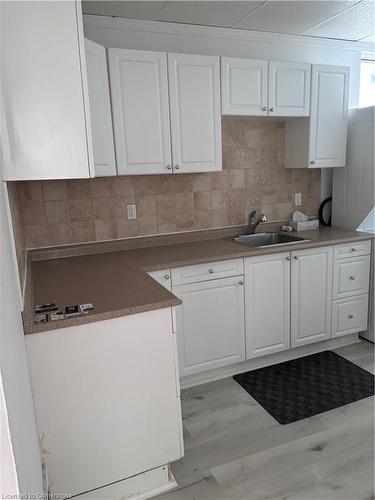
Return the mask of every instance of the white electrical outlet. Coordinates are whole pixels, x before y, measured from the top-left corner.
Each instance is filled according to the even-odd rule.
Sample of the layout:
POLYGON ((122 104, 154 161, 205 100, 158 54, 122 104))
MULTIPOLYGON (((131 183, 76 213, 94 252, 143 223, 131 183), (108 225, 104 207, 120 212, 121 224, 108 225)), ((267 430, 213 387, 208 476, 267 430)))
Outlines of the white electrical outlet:
POLYGON ((302 204, 302 193, 295 193, 294 196, 294 202, 295 206, 301 206, 302 204))
POLYGON ((127 218, 130 220, 137 219, 137 215, 136 206, 135 204, 131 204, 127 205, 127 218))

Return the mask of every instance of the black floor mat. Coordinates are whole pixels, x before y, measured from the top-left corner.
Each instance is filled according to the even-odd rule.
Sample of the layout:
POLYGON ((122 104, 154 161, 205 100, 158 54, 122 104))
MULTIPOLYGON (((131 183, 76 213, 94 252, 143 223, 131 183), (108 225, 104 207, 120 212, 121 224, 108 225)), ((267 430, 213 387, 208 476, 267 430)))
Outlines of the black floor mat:
POLYGON ((281 424, 288 424, 347 404, 374 395, 374 376, 370 373, 331 351, 327 351, 240 374, 233 377, 263 408, 281 424))

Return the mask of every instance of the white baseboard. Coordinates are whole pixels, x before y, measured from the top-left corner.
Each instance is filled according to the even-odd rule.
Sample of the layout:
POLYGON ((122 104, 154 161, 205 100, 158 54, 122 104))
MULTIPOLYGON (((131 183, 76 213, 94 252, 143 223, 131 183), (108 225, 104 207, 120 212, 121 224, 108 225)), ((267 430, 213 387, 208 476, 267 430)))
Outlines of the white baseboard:
POLYGON ((291 350, 273 354, 253 359, 232 365, 202 372, 197 374, 182 377, 180 381, 181 389, 196 386, 205 383, 212 382, 224 378, 232 376, 236 374, 279 363, 311 354, 352 344, 360 341, 358 333, 348 335, 320 342, 291 349, 291 350))

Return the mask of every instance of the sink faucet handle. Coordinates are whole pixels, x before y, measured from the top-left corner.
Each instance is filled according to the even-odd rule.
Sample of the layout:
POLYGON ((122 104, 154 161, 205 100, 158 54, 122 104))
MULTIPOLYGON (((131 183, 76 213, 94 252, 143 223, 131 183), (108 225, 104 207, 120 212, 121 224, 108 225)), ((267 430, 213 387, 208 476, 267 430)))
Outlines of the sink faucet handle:
POLYGON ((263 213, 262 213, 260 217, 260 222, 267 222, 268 220, 267 216, 263 213))

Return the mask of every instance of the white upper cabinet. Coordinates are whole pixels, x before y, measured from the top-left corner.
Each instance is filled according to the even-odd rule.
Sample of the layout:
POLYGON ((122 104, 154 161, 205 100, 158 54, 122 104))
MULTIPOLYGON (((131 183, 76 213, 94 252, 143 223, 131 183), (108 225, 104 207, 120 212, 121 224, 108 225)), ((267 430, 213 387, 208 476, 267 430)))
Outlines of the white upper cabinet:
POLYGON ((285 166, 289 168, 314 168, 343 167, 346 163, 347 126, 348 120, 349 86, 349 68, 345 67, 322 65, 312 65, 310 118, 306 119, 286 121, 285 138, 285 166))
POLYGON ((277 254, 245 258, 245 293, 246 355, 247 359, 285 350, 290 348, 290 252, 277 254))
POLYGON ((221 121, 220 102, 220 66, 218 57, 180 54, 168 54, 169 85, 173 168, 174 172, 179 173, 218 171, 222 169, 221 121))
POLYGON ((115 49, 109 49, 109 64, 115 139, 118 174, 134 175, 139 174, 156 174, 169 173, 172 168, 169 114, 167 70, 167 61, 166 54, 161 52, 115 49))
POLYGON ((222 57, 221 61, 222 89, 222 113, 228 115, 240 115, 267 116, 267 111, 268 61, 222 57))
POLYGON ((292 252, 291 267, 291 348, 330 338, 332 284, 333 247, 321 247, 311 249, 292 252))
POLYGON ((3 174, 5 180, 19 180, 73 178, 90 177, 89 152, 90 148, 87 137, 87 116, 83 92, 83 80, 81 62, 84 55, 82 19, 80 3, 75 1, 53 2, 44 2, 2 2, 1 8, 2 40, 2 94, 4 105, 4 115, 2 123, 7 128, 2 131, 8 152, 3 174))
POLYGON ((269 78, 268 101, 269 113, 275 116, 309 116, 310 112, 310 91, 311 65, 306 63, 301 63, 279 62, 269 61, 269 78))
POLYGON ((310 89, 311 65, 306 63, 296 63, 243 59, 223 57, 221 61, 222 81, 222 113, 229 115, 266 116, 309 116, 310 109, 310 89))
POLYGON ((336 66, 314 65, 312 71, 311 111, 309 165, 316 167, 338 167, 345 166, 346 160, 347 127, 348 119, 349 79, 349 68, 336 66))
POLYGON ((85 47, 88 91, 90 112, 91 132, 93 152, 93 161, 95 176, 112 176, 116 175, 116 167, 111 110, 107 66, 106 52, 104 47, 88 39, 85 39, 85 47))

